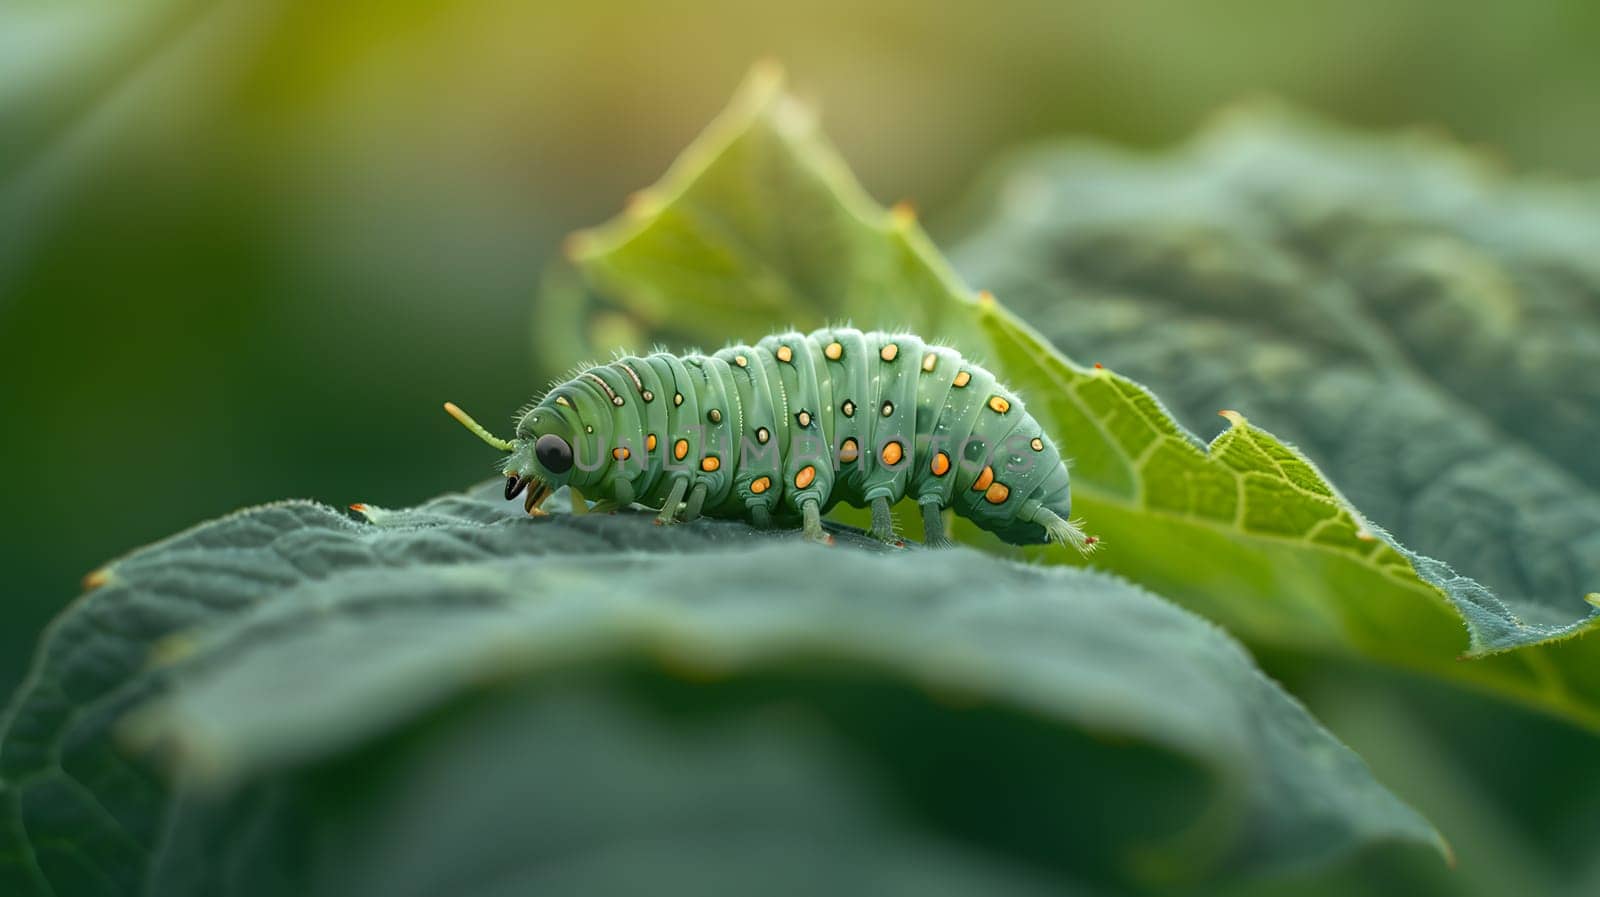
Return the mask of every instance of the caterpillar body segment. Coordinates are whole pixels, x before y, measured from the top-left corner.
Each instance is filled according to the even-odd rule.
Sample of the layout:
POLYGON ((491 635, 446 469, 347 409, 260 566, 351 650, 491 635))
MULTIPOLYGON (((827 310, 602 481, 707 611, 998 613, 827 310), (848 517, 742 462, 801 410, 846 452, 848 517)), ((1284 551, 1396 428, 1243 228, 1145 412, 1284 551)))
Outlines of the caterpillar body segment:
POLYGON ((759 526, 799 520, 807 538, 826 540, 820 517, 838 502, 873 509, 873 535, 893 541, 891 505, 908 496, 920 505, 931 544, 948 544, 942 513, 947 508, 1016 545, 1056 541, 1090 552, 1098 543, 1070 520, 1070 477, 1057 449, 1020 400, 987 371, 948 347, 928 345, 915 336, 838 327, 770 335, 753 345, 733 345, 710 354, 628 356, 579 372, 520 415, 512 440, 499 440, 451 404, 446 408, 481 439, 507 453, 507 499, 527 491, 526 507, 532 514, 557 486, 568 485, 602 501, 658 507, 661 524, 707 516, 746 519, 759 526))

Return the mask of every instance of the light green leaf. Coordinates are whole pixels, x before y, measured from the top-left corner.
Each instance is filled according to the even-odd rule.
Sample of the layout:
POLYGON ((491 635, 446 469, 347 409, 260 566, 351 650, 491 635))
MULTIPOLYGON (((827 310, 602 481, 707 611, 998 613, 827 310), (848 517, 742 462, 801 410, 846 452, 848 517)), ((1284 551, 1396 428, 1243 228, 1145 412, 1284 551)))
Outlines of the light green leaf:
POLYGON ((525 518, 493 485, 406 511, 368 510, 366 523, 305 502, 265 506, 210 523, 108 565, 92 590, 56 622, 0 733, 0 883, 5 894, 497 894, 536 889, 585 894, 652 881, 661 893, 705 893, 720 882, 776 881, 798 893, 1076 893, 1080 887, 1312 881, 1331 862, 1373 854, 1420 860, 1440 839, 1213 625, 1103 573, 1026 566, 973 551, 890 550, 849 531, 829 550, 730 521, 658 528, 645 513, 525 518), (171 787, 123 751, 131 746, 167 761, 171 787))
MULTIPOLYGON (((1571 640, 1597 620, 1579 592, 1502 595, 1403 545, 1381 528, 1408 515, 1456 515, 1459 501, 1417 494, 1397 514, 1365 519, 1303 454, 1233 412, 1227 429, 1208 445, 1182 426, 1144 386, 1116 372, 1075 364, 988 295, 976 296, 953 275, 904 208, 886 212, 870 201, 773 74, 759 72, 724 116, 684 154, 660 184, 640 194, 623 217, 603 228, 575 235, 568 252, 612 310, 632 314, 659 338, 692 342, 750 339, 775 328, 844 319, 869 327, 905 328, 948 340, 996 369, 1073 458, 1074 509, 1109 545, 1094 560, 1208 615, 1262 648, 1360 656, 1499 694, 1600 727, 1600 653, 1592 640, 1571 640)), ((1195 263, 1218 278, 1208 286, 1242 319, 1294 321, 1308 340, 1340 338, 1336 325, 1382 329, 1375 321, 1319 320, 1310 299, 1286 288, 1275 305, 1258 308, 1251 278, 1290 278, 1267 258, 1204 258, 1195 263)), ((1571 513, 1541 533, 1562 545, 1516 544, 1514 557, 1542 564, 1552 552, 1569 560, 1571 587, 1600 587, 1594 538, 1571 513)), ((1015 246, 999 230, 980 250, 988 272, 1006 271, 1008 292, 1035 275, 1037 243, 1015 246)), ((1123 345, 1164 344, 1184 327, 1183 312, 1150 306, 1121 334, 1123 345)), ((1363 471, 1382 477, 1437 463, 1450 448, 1407 442, 1414 453, 1362 453, 1363 471)), ((1525 471, 1512 467, 1482 473, 1474 484, 1510 502, 1552 497, 1548 478, 1529 492, 1506 486, 1525 471)), ((1357 432, 1336 377, 1295 399, 1342 412, 1343 431, 1357 432)), ((1127 231, 1119 260, 1128 277, 1161 277, 1160 264, 1141 266, 1142 228, 1127 231)), ((1048 301, 1054 333, 1073 329, 1076 297, 1053 292, 1048 301)), ((1270 382, 1273 364, 1320 364, 1315 350, 1298 363, 1287 349, 1253 360, 1270 382)), ((1142 210, 1155 217, 1181 196, 1152 187, 1141 194, 1142 210)), ((1221 377, 1216 358, 1204 366, 1167 365, 1169 379, 1221 377)), ((1383 424, 1410 435, 1406 418, 1390 415, 1383 424)), ((1057 548, 1043 553, 1055 562, 1078 562, 1057 548)), ((1026 181, 1014 190, 1027 202, 1034 188, 1026 181)))

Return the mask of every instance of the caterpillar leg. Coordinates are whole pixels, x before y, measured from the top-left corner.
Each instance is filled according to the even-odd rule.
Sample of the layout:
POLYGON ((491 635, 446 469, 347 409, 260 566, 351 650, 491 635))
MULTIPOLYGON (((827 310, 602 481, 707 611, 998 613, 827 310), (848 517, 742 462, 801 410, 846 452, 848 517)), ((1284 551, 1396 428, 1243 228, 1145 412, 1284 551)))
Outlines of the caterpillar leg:
POLYGON ((625 480, 616 483, 612 498, 596 501, 590 508, 591 513, 615 513, 618 509, 630 506, 635 500, 636 496, 632 484, 625 480))
POLYGON ((922 502, 920 506, 922 511, 925 534, 924 545, 929 548, 942 549, 955 547, 955 543, 950 537, 941 506, 937 500, 922 502))
POLYGON ((1096 550, 1101 543, 1099 538, 1085 533, 1078 521, 1069 521, 1047 508, 1041 507, 1034 516, 1034 521, 1044 527, 1048 537, 1051 541, 1069 545, 1085 555, 1089 554, 1096 550))
POLYGON ((680 505, 688 488, 688 480, 684 478, 674 479, 669 492, 655 521, 657 525, 668 525, 673 524, 680 505))
POLYGON ((831 545, 834 541, 831 536, 822 529, 819 504, 813 499, 808 499, 801 506, 803 521, 803 538, 807 541, 831 545))
POLYGON ((878 540, 891 544, 900 542, 895 533, 893 517, 891 511, 889 499, 884 496, 871 500, 871 511, 872 519, 869 535, 878 540))
POLYGON ((767 507, 763 505, 756 505, 749 508, 750 520, 753 526, 759 529, 766 529, 771 527, 771 516, 767 507))
POLYGON ((637 498, 632 484, 624 480, 619 482, 615 485, 613 500, 609 502, 600 502, 592 510, 613 510, 631 505, 637 498))
POLYGON ((684 522, 692 522, 700 517, 707 493, 707 487, 705 483, 697 483, 689 494, 683 518, 684 522))

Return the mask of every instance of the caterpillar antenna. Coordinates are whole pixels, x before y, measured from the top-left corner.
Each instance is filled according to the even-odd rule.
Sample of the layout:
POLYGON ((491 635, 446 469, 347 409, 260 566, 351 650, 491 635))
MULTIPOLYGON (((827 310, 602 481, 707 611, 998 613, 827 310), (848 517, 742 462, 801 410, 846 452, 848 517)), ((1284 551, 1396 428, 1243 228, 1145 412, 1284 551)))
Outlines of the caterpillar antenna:
POLYGON ((444 402, 444 410, 480 439, 486 443, 503 452, 510 452, 514 450, 512 443, 506 440, 496 437, 464 411, 452 402, 444 402))

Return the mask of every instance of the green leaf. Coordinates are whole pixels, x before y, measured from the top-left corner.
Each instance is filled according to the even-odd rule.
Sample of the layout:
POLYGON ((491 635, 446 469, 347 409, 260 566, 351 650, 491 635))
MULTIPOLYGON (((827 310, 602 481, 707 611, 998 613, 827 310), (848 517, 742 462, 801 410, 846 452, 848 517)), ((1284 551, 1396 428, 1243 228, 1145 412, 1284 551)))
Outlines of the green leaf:
MULTIPOLYGON (((1174 155, 1150 159, 1082 144, 1035 152, 1006 167, 987 191, 998 198, 988 219, 958 255, 969 275, 997 289, 1065 351, 1105 361, 1151 385, 1180 416, 1194 419, 1221 405, 1242 408, 1312 456, 1372 519, 1392 525, 1424 580, 1444 588, 1468 620, 1474 654, 1570 635, 1592 624, 1600 577, 1600 377, 1600 326, 1593 299, 1600 291, 1600 189, 1504 180, 1477 158, 1430 138, 1378 139, 1349 136, 1279 110, 1259 109, 1232 116, 1174 155)), ((1549 698, 1590 704, 1599 684, 1593 643, 1585 640, 1528 653, 1527 664, 1549 698)))
MULTIPOLYGON (((662 339, 707 343, 840 319, 946 338, 996 369, 1073 458, 1074 509, 1108 544, 1092 563, 1122 573, 1223 623, 1250 643, 1267 649, 1359 656, 1498 694, 1600 727, 1600 651, 1593 640, 1570 640, 1598 619, 1577 590, 1600 585, 1592 511, 1551 491, 1580 484, 1535 473, 1532 488, 1518 483, 1541 463, 1535 456, 1473 472, 1469 485, 1499 510, 1525 502, 1552 501, 1550 513, 1517 506, 1519 515, 1545 518, 1526 543, 1499 546, 1494 556, 1527 568, 1538 593, 1500 595, 1392 538, 1379 524, 1402 525, 1415 516, 1450 520, 1466 510, 1467 490, 1443 498, 1426 492, 1391 496, 1369 523, 1301 452, 1232 412, 1229 427, 1208 444, 1191 434, 1141 383, 1109 370, 1077 365, 987 294, 975 296, 956 278, 903 208, 886 212, 871 202, 773 75, 759 72, 723 117, 614 223, 574 237, 568 251, 614 314, 624 310, 662 339)), ((1202 364, 1196 351, 1162 367, 1166 383, 1195 380, 1185 397, 1230 380, 1235 365, 1255 365, 1243 378, 1271 385, 1285 366, 1314 368, 1341 359, 1342 326, 1377 341, 1385 325, 1331 299, 1332 311, 1276 257, 1238 252, 1193 259, 1209 298, 1244 322, 1285 322, 1299 340, 1245 360, 1226 353, 1225 332, 1185 332, 1185 312, 1152 302, 1126 311, 1108 302, 1096 311, 1096 334, 1114 326, 1129 359, 1145 344, 1212 350, 1202 364), (1251 286, 1262 280, 1281 288, 1265 297, 1251 286)), ((1048 236, 998 224, 974 252, 985 274, 1020 292, 1048 293, 1030 305, 1058 336, 1077 327, 1079 293, 1050 279, 1064 266, 1106 264, 1130 280, 1164 277, 1159 228, 1146 242, 1147 224, 1181 195, 1160 182, 1136 193, 1142 218, 1103 259, 1090 247, 1065 263, 1051 255, 1048 236)), ((1351 474, 1389 483, 1444 463, 1456 446, 1424 442, 1408 414, 1440 411, 1433 399, 1397 385, 1397 413, 1360 423, 1343 379, 1317 377, 1317 389, 1283 390, 1274 406, 1285 423, 1331 414, 1323 444, 1352 451, 1351 474), (1375 426, 1391 430, 1383 441, 1338 442, 1375 426)), ((1011 179, 1012 201, 1054 222, 1113 205, 1114 186, 1090 197, 1087 211, 1060 210, 1045 181, 1011 179)), ((1495 293, 1486 314, 1519 315, 1512 294, 1495 293)), ((1451 539, 1429 540, 1458 564, 1473 563, 1451 539)), ((1163 296, 1171 305, 1201 302, 1177 289, 1163 296)), ((1078 563, 1069 552, 1041 551, 1054 562, 1078 563)), ((1246 177, 1254 157, 1228 157, 1246 177)), ((1576 381, 1590 369, 1577 364, 1561 374, 1576 381)), ((1240 390, 1238 407, 1254 410, 1250 390, 1240 390)))
POLYGON ((530 888, 587 894, 655 882, 660 892, 704 893, 719 882, 779 881, 798 893, 1076 893, 1080 886, 1304 883, 1333 861, 1381 854, 1420 859, 1443 842, 1217 628, 1137 588, 1098 572, 1029 566, 971 551, 890 550, 843 529, 831 550, 724 520, 661 529, 644 513, 527 516, 495 495, 501 483, 404 511, 367 510, 368 523, 301 501, 244 511, 132 554, 94 575, 95 587, 56 621, 0 733, 0 890, 8 894, 352 894, 520 893, 530 888), (164 760, 170 787, 138 756, 164 760))

